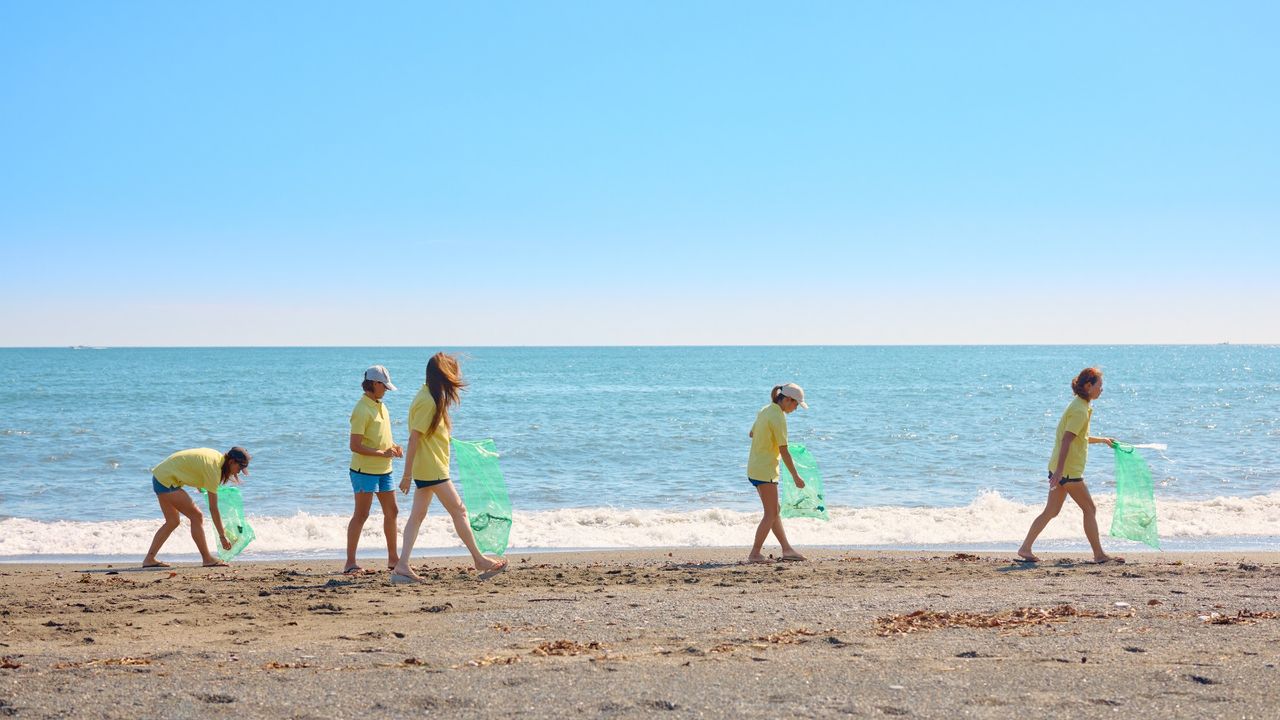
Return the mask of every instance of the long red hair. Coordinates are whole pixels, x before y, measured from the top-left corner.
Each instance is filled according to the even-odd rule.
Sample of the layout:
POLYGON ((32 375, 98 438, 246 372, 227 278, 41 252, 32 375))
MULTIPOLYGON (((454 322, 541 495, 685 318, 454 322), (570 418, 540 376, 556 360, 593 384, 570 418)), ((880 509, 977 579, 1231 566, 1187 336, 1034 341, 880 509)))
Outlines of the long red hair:
POLYGON ((448 409, 460 401, 460 391, 468 384, 462 379, 456 358, 443 352, 438 352, 427 362, 425 382, 436 405, 435 413, 426 433, 430 437, 442 423, 446 429, 451 429, 451 422, 448 409))

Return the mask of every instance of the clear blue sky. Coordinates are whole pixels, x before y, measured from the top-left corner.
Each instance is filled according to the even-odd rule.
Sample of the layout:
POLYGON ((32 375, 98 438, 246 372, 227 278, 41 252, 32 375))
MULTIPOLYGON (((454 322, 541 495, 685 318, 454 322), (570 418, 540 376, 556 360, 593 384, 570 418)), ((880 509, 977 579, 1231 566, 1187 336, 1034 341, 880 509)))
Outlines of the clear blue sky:
POLYGON ((0 4, 0 239, 3 263, 1 345, 271 345, 1280 342, 1280 41, 1280 6, 1272 2, 980 3, 907 2, 769 3, 225 3, 13 1, 0 4))

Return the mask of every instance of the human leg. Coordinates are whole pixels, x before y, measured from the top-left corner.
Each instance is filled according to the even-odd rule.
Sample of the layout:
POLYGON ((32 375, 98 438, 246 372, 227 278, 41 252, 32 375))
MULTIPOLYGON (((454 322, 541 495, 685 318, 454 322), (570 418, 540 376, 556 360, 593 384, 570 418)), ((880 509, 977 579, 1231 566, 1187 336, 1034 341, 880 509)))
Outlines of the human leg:
POLYGON ((775 519, 771 528, 774 535, 781 545, 782 553, 782 559, 787 560, 806 560, 806 558, 792 547, 789 543, 784 532, 782 520, 779 514, 775 519))
POLYGON ((1085 483, 1081 482, 1067 486, 1067 492, 1073 500, 1082 510, 1084 531, 1093 552, 1095 562, 1105 562, 1112 561, 1123 562, 1123 558, 1108 556, 1101 547, 1098 527, 1096 519, 1096 506, 1085 483))
POLYGON ((403 544, 397 563, 392 571, 394 576, 406 577, 416 581, 422 580, 412 569, 410 565, 411 553, 417 537, 421 524, 425 518, 432 498, 438 486, 431 487, 420 487, 415 490, 412 508, 405 525, 403 533, 403 544))
POLYGON ((1049 491, 1045 507, 1042 511, 1033 521, 1027 535, 1017 553, 1020 558, 1033 562, 1038 562, 1039 558, 1032 553, 1032 547, 1038 536, 1052 519, 1058 515, 1067 495, 1067 491, 1064 486, 1058 485, 1049 491))
POLYGON ((447 482, 438 486, 436 495, 445 509, 451 516, 456 532, 471 554, 475 568, 482 572, 489 572, 505 567, 507 560, 486 557, 478 549, 471 530, 465 506, 452 482, 447 482))
POLYGON ((398 555, 396 550, 397 538, 397 528, 398 508, 395 491, 389 491, 376 493, 383 516, 383 529, 388 553, 387 568, 394 568, 398 563, 398 555))
POLYGON ((142 563, 143 567, 167 567, 168 565, 159 561, 156 556, 161 548, 173 531, 180 527, 180 515, 171 497, 174 493, 156 493, 156 497, 164 517, 164 524, 156 532, 150 547, 142 563))
POLYGON ((353 495, 354 501, 354 508, 352 517, 348 524, 347 533, 346 558, 343 572, 357 572, 361 571, 356 558, 359 539, 368 517, 374 495, 372 492, 358 492, 353 495))
POLYGON ((186 491, 170 493, 174 504, 179 513, 188 519, 192 538, 202 558, 202 563, 206 566, 223 566, 227 564, 210 553, 203 525, 203 514, 195 504, 190 495, 186 491))
POLYGON ((752 548, 748 557, 748 562, 767 562, 767 558, 763 556, 762 549, 769 532, 773 530, 774 523, 779 517, 778 485, 774 483, 761 483, 755 486, 762 503, 763 516, 756 530, 752 548))

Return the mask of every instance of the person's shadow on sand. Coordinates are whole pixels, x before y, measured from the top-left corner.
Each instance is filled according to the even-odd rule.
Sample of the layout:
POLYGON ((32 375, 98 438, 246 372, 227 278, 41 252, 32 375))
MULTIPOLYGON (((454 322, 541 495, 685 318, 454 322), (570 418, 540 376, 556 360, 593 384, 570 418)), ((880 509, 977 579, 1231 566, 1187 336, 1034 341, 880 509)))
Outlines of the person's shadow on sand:
POLYGON ((1042 562, 1027 562, 1015 560, 1011 561, 1009 565, 998 568, 997 571, 1003 573, 1023 571, 1030 571, 1040 569, 1045 566, 1057 569, 1063 569, 1094 565, 1094 563, 1088 562, 1080 562, 1065 558, 1061 558, 1051 563, 1042 562))
POLYGON ((661 567, 661 570, 669 571, 680 570, 710 570, 739 567, 748 564, 742 561, 729 561, 725 562, 705 562, 697 563, 693 562, 685 563, 669 563, 661 567))
POLYGON ((110 568, 93 568, 77 570, 75 572, 79 573, 112 575, 116 574, 140 572, 145 573, 152 573, 162 571, 168 571, 187 568, 184 566, 153 566, 149 567, 135 566, 130 567, 110 568))

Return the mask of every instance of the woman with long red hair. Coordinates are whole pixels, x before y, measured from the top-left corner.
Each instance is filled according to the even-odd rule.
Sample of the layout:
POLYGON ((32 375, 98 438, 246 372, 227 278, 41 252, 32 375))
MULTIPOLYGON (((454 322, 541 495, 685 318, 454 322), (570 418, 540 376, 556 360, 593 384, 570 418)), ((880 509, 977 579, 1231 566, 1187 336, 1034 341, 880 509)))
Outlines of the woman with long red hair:
POLYGON ((471 530, 464 504, 449 477, 451 426, 449 410, 459 402, 461 389, 465 387, 456 358, 442 352, 434 355, 427 364, 425 382, 410 406, 409 421, 410 432, 405 453, 404 474, 399 486, 402 493, 408 493, 411 485, 415 486, 412 509, 405 524, 402 550, 391 577, 393 583, 412 583, 425 581, 410 566, 411 552, 433 497, 437 498, 451 517, 456 532, 471 554, 475 568, 483 573, 500 571, 506 567, 507 560, 486 557, 478 549, 471 530))

